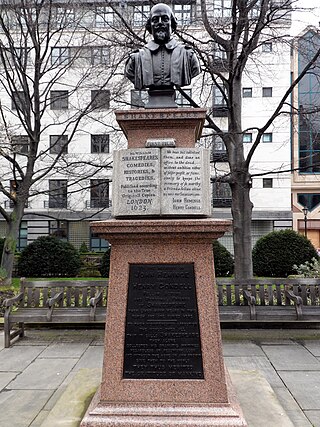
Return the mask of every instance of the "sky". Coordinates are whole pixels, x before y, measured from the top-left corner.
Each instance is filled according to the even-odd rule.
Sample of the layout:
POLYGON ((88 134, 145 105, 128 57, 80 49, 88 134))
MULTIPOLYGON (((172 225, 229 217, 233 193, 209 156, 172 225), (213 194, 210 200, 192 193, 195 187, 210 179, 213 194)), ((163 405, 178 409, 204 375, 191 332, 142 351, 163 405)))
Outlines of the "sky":
POLYGON ((294 24, 292 27, 292 35, 296 35, 300 33, 303 29, 309 25, 312 25, 320 29, 319 23, 320 21, 320 0, 299 0, 294 3, 298 7, 305 10, 297 11, 293 12, 293 18, 294 24))

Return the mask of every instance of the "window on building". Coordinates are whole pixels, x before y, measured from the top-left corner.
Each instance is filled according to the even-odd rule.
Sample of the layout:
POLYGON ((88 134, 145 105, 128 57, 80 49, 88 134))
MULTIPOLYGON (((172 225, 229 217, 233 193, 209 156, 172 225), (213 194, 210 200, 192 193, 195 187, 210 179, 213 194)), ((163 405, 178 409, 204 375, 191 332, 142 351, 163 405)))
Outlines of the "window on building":
POLYGON ((243 143, 252 143, 252 133, 244 133, 243 136, 243 143))
POLYGON ((148 92, 145 90, 131 90, 131 108, 143 108, 148 102, 148 92))
POLYGON ((68 152, 68 135, 50 135, 50 153, 53 154, 67 154, 68 152))
POLYGON ((91 49, 91 65, 108 65, 110 62, 110 51, 108 47, 102 47, 104 46, 100 47, 95 47, 91 49))
POLYGON ((95 13, 95 27, 100 28, 105 28, 113 25, 114 21, 114 13, 112 8, 108 6, 104 6, 106 7, 97 7, 95 13))
POLYGON ((70 49, 67 47, 55 47, 51 49, 51 64, 55 66, 59 65, 68 65, 70 61, 70 49))
POLYGON ((228 184, 229 183, 216 181, 212 183, 212 201, 213 207, 230 207, 232 202, 232 197, 230 185, 228 184))
POLYGON ((67 207, 67 180, 49 180, 49 208, 59 208, 66 209, 67 207))
POLYGON ((192 15, 192 6, 189 2, 189 4, 173 4, 173 12, 175 16, 179 26, 188 25, 191 23, 192 15))
MULTIPOLYGON (((178 91, 176 91, 176 99, 175 101, 177 105, 182 106, 190 106, 190 102, 178 91)), ((186 94, 191 98, 192 94, 192 90, 190 89, 183 89, 186 94)))
POLYGON ((263 188, 273 188, 273 178, 263 178, 263 188))
POLYGON ((271 133, 264 133, 262 136, 262 142, 266 143, 270 143, 273 142, 273 134, 271 133))
POLYGON ((223 91, 223 87, 215 86, 213 88, 213 105, 216 106, 225 106, 226 104, 226 102, 224 94, 222 91, 223 91))
POLYGON ((92 135, 91 136, 91 153, 109 153, 110 147, 109 148, 110 138, 108 134, 94 134, 92 135))
POLYGON ((251 98, 252 96, 252 88, 250 87, 244 87, 242 90, 242 94, 243 98, 251 98))
POLYGON ((213 135, 212 140, 211 160, 214 161, 219 162, 223 162, 227 161, 227 154, 226 147, 220 135, 213 135))
POLYGON ((214 3, 213 10, 215 18, 216 17, 230 17, 232 9, 231 0, 215 0, 214 3))
POLYGON ((145 24, 149 16, 150 12, 150 5, 148 4, 145 4, 141 5, 136 5, 134 6, 133 17, 133 26, 138 27, 143 27, 145 24))
POLYGON ((55 90, 50 92, 50 108, 53 110, 68 109, 68 91, 64 90, 55 90))
POLYGON ((262 46, 262 52, 267 53, 273 52, 272 51, 272 43, 270 42, 265 42, 262 46))
POLYGON ((90 240, 90 250, 94 252, 104 252, 108 249, 110 245, 109 242, 104 239, 101 238, 96 234, 92 232, 91 231, 90 240))
POLYGON ((222 46, 221 46, 217 43, 213 43, 213 57, 216 62, 218 60, 223 61, 227 59, 227 54, 225 50, 224 50, 222 46))
POLYGON ((11 106, 12 110, 18 110, 22 112, 26 112, 28 107, 29 102, 28 104, 27 94, 23 91, 14 91, 12 94, 12 99, 11 97, 12 104, 11 106))
POLYGON ((21 221, 19 231, 16 248, 17 251, 21 251, 23 249, 27 246, 28 225, 27 221, 21 221))
POLYGON ((28 136, 26 135, 13 135, 11 141, 12 145, 12 149, 15 153, 23 155, 29 153, 30 144, 30 140, 28 136))
POLYGON ((93 208, 102 208, 109 207, 110 202, 109 197, 109 180, 105 179, 95 179, 90 181, 90 207, 93 208))
POLYGON ((92 109, 94 109, 105 110, 110 108, 110 90, 92 90, 91 93, 91 103, 92 109))
POLYGON ((263 87, 262 90, 262 96, 265 97, 272 97, 272 87, 263 87))
POLYGON ((298 203, 304 207, 307 207, 309 211, 311 211, 320 205, 320 193, 298 193, 297 196, 298 203))
POLYGON ((76 25, 76 15, 75 10, 74 8, 66 7, 67 8, 60 7, 56 7, 55 12, 52 19, 56 27, 60 28, 73 27, 76 25))
POLYGON ((53 221, 49 221, 49 234, 56 237, 61 240, 66 241, 68 240, 68 221, 62 220, 55 220, 53 221))

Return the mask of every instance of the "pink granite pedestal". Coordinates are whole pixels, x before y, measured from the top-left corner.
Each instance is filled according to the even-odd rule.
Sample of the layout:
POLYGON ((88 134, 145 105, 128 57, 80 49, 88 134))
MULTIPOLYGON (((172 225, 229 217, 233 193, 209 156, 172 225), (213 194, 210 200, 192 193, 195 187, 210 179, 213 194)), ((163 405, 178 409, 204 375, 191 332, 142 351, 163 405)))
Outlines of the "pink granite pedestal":
POLYGON ((105 349, 101 390, 97 393, 82 422, 80 427, 162 427, 189 427, 220 426, 224 427, 247 426, 236 401, 224 367, 222 352, 219 318, 215 285, 212 242, 223 235, 230 225, 230 221, 209 219, 153 220, 113 220, 92 223, 92 230, 112 243, 110 279, 105 339, 105 349), (123 379, 123 371, 126 313, 130 264, 193 264, 194 268, 204 379, 123 379))

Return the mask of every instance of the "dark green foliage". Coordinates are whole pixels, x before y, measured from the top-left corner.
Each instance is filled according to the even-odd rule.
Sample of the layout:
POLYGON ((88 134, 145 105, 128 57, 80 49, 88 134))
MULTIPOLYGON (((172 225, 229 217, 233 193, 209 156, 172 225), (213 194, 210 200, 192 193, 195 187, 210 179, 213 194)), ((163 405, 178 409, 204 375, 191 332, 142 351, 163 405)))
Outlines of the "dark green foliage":
POLYGON ((100 271, 102 277, 109 277, 110 265, 110 256, 111 248, 109 247, 104 253, 102 257, 100 271))
POLYGON ((4 238, 0 238, 0 261, 1 259, 4 246, 5 239, 4 238))
POLYGON ((31 277, 74 277, 78 274, 81 264, 80 256, 77 250, 69 243, 52 236, 42 236, 29 245, 22 251, 18 264, 18 271, 20 276, 31 277))
POLYGON ((315 249, 311 242, 304 236, 292 230, 282 230, 280 231, 272 232, 260 238, 257 242, 252 252, 254 273, 259 276, 276 277, 287 277, 288 275, 295 274, 294 265, 299 265, 314 258, 318 259, 319 258, 315 249))
POLYGON ((88 247, 85 242, 82 242, 81 247, 80 245, 79 252, 82 253, 88 253, 89 251, 88 247))
POLYGON ((234 270, 234 261, 233 257, 229 251, 219 242, 218 241, 214 241, 213 247, 214 257, 215 273, 216 277, 224 277, 232 275, 234 270))

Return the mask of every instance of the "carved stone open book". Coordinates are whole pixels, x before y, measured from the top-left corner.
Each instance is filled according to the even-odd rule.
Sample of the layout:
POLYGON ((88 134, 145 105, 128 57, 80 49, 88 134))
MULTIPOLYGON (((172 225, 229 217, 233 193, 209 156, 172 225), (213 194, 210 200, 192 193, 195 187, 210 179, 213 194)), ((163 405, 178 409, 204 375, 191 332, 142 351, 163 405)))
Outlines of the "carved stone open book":
POLYGON ((143 148, 139 149, 122 149, 114 152, 113 199, 113 217, 148 216, 170 216, 185 217, 196 216, 206 217, 211 215, 210 200, 210 165, 208 149, 188 148, 143 148))

